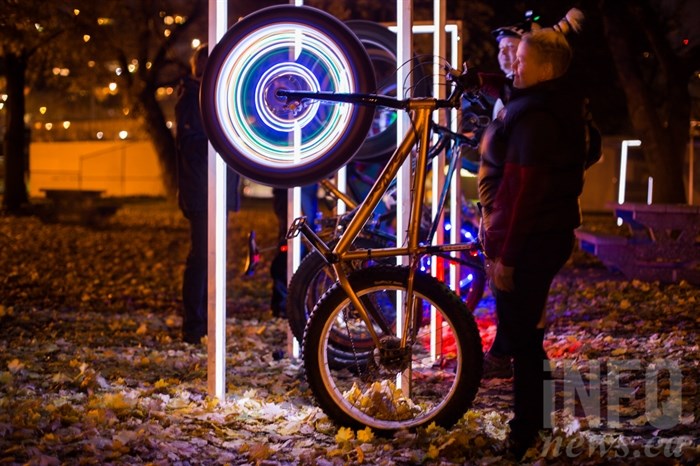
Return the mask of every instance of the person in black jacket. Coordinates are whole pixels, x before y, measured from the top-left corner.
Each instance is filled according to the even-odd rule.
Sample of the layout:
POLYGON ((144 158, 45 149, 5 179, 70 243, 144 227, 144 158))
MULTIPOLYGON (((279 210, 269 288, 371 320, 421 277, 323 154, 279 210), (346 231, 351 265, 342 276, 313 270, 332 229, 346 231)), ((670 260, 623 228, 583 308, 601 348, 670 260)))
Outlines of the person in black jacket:
MULTIPOLYGON (((528 32, 540 30, 541 26, 533 21, 534 17, 532 12, 528 12, 527 21, 513 25, 498 28, 491 32, 498 42, 499 46, 498 62, 505 76, 499 81, 493 78, 487 79, 481 75, 482 90, 491 94, 493 98, 498 98, 493 106, 492 117, 493 124, 487 139, 491 137, 496 128, 502 126, 502 119, 497 118, 513 92, 514 65, 518 46, 523 35, 528 32)), ((481 379, 500 378, 510 378, 513 374, 511 358, 503 342, 503 333, 498 326, 493 343, 484 356, 483 374, 481 379)), ((503 160, 493 156, 503 154, 503 150, 494 150, 493 146, 485 158, 481 157, 479 169, 482 177, 480 202, 483 210, 490 211, 494 192, 502 176, 503 160)), ((553 29, 564 34, 569 38, 574 34, 580 33, 584 17, 582 11, 572 7, 561 20, 554 25, 553 29)), ((486 218, 482 224, 481 230, 488 226, 490 220, 486 218)))
MULTIPOLYGON (((190 60, 191 74, 184 78, 178 90, 178 100, 175 107, 177 127, 176 137, 177 157, 178 205, 190 224, 190 247, 183 276, 182 294, 184 310, 183 314, 182 335, 184 342, 197 343, 207 334, 207 252, 208 222, 207 218, 208 202, 208 142, 201 117, 199 102, 200 82, 206 65, 208 49, 205 43, 195 50, 190 60)), ((233 211, 239 210, 239 174, 228 168, 227 173, 227 209, 233 211)))
POLYGON ((565 75, 572 57, 571 49, 563 33, 547 28, 523 35, 518 47, 514 69, 514 91, 501 116, 489 126, 482 142, 482 166, 479 177, 480 200, 484 206, 484 245, 486 254, 492 262, 491 275, 495 292, 498 325, 508 352, 513 358, 514 416, 510 423, 509 445, 518 459, 533 445, 539 431, 551 423, 551 397, 545 389, 549 373, 548 359, 543 347, 545 328, 545 307, 552 280, 571 255, 574 243, 574 229, 580 225, 579 197, 582 191, 586 161, 586 126, 584 118, 584 98, 565 75))

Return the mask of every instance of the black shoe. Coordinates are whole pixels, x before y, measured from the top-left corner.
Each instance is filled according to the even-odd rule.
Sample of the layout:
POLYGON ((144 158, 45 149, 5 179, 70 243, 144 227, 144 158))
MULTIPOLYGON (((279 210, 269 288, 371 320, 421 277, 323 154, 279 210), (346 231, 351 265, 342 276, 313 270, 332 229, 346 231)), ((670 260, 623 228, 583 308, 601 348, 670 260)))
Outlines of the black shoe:
POLYGON ((287 318, 286 308, 283 306, 276 305, 272 305, 271 308, 273 317, 285 319, 287 318))
POLYGON ((513 377, 513 368, 511 358, 508 356, 498 356, 488 352, 484 355, 482 379, 508 379, 513 377))
POLYGON ((511 433, 508 438, 506 443, 508 452, 515 459, 513 460, 520 462, 525 457, 528 450, 535 445, 537 437, 536 435, 515 435, 511 433))

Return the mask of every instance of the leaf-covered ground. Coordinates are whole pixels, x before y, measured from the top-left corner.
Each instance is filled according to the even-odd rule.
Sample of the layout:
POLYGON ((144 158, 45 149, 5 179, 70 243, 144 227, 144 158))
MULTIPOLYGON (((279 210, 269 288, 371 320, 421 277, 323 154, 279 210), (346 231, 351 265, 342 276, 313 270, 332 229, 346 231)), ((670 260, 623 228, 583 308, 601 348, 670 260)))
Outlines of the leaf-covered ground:
MULTIPOLYGON (((44 224, 34 217, 0 217, 0 464, 316 464, 320 465, 351 464, 405 465, 412 464, 510 464, 504 450, 511 402, 510 379, 485 382, 472 408, 452 430, 431 427, 382 439, 369 430, 354 431, 334 425, 313 403, 298 360, 278 355, 287 348, 286 322, 271 317, 268 305, 271 286, 268 273, 276 227, 269 201, 247 201, 245 210, 231 217, 229 232, 226 400, 217 401, 207 397, 206 347, 183 344, 179 338, 181 277, 188 244, 187 225, 175 206, 164 201, 144 200, 128 202, 104 228, 92 229, 76 225, 44 224), (246 237, 254 227, 264 258, 252 277, 242 277, 246 237)), ((698 342, 700 289, 684 283, 669 285, 628 281, 581 253, 577 253, 555 282, 550 299, 547 351, 555 363, 556 421, 553 434, 529 451, 526 462, 545 464, 697 464, 699 457, 698 342), (576 386, 585 399, 575 405, 564 401, 576 386)), ((492 302, 486 297, 476 311, 485 346, 494 335, 492 302)))

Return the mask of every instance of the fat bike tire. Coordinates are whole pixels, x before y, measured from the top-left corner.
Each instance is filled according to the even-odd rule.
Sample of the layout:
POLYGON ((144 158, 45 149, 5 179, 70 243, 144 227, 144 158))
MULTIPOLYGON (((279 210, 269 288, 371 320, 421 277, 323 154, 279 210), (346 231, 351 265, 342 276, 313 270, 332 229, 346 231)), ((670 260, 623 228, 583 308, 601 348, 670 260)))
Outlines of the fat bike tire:
POLYGON ((480 335, 472 315, 462 300, 443 283, 428 274, 416 272, 413 283, 416 317, 409 333, 409 350, 402 350, 396 340, 396 322, 387 322, 387 307, 396 306, 396 293, 406 294, 410 272, 407 267, 378 265, 356 271, 348 277, 353 289, 373 317, 372 327, 378 334, 383 350, 374 348, 370 355, 365 351, 343 368, 332 364, 332 336, 334 332, 347 332, 350 340, 354 334, 364 335, 368 333, 366 325, 355 310, 344 290, 337 283, 325 294, 310 316, 305 330, 302 348, 302 357, 307 380, 318 404, 330 418, 340 425, 356 428, 369 427, 383 436, 400 429, 412 429, 432 423, 445 427, 451 427, 470 407, 479 387, 483 358, 480 335), (396 380, 403 380, 403 389, 396 380))

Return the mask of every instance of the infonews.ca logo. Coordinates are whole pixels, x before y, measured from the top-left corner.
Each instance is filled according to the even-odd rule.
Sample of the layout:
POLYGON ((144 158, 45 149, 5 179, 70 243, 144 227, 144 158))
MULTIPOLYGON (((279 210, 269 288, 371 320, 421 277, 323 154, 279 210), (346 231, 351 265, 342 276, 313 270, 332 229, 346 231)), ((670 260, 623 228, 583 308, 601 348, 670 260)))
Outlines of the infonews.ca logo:
POLYGON ((692 447, 694 443, 691 437, 674 436, 667 438, 655 435, 651 438, 633 442, 614 432, 625 431, 624 426, 628 424, 637 432, 642 425, 647 432, 660 432, 674 428, 680 423, 687 424, 694 422, 693 414, 682 415, 683 377, 678 361, 659 359, 653 361, 631 360, 608 360, 604 363, 598 360, 578 361, 560 359, 557 363, 559 377, 545 381, 544 400, 547 407, 545 413, 563 413, 564 419, 554 422, 553 416, 545 416, 545 427, 552 428, 556 423, 563 435, 546 436, 539 453, 542 458, 592 456, 626 458, 680 458, 684 448, 692 447), (581 420, 588 426, 584 435, 571 435, 581 428, 581 420))

